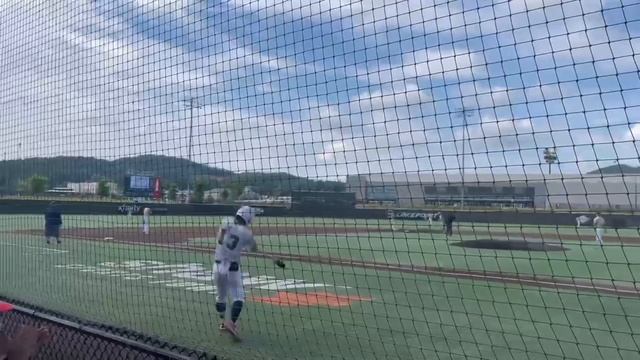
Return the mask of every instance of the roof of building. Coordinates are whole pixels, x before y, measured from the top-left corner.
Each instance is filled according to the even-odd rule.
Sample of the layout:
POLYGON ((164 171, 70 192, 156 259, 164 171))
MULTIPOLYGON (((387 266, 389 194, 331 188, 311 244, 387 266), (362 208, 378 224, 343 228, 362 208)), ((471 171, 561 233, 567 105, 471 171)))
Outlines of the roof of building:
MULTIPOLYGON (((549 174, 540 173, 532 174, 526 174, 520 173, 516 174, 494 173, 465 173, 463 181, 472 183, 475 182, 483 183, 502 182, 539 182, 569 180, 588 180, 620 178, 637 180, 640 179, 640 174, 559 174, 555 173, 549 174)), ((356 181, 363 178, 370 182, 399 183, 457 183, 462 182, 462 177, 460 173, 432 172, 434 173, 397 173, 356 175, 347 177, 347 182, 356 181)))

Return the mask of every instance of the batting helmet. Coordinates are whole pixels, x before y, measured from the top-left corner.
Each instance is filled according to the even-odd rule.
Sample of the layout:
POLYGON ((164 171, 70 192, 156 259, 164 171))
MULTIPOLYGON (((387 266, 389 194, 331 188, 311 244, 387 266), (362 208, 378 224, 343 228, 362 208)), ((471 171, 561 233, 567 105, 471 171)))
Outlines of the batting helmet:
POLYGON ((253 219, 255 216, 255 209, 252 208, 248 206, 243 206, 237 211, 236 216, 240 217, 244 220, 247 225, 249 225, 252 223, 253 219))

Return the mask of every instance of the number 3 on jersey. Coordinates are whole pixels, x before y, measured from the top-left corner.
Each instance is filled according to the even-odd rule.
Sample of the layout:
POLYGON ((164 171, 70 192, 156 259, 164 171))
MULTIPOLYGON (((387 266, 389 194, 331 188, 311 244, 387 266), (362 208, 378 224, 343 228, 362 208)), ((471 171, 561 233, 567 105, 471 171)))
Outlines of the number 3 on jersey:
POLYGON ((233 234, 228 234, 227 240, 226 238, 225 241, 225 245, 229 250, 233 250, 237 247, 240 240, 240 239, 237 235, 233 234))

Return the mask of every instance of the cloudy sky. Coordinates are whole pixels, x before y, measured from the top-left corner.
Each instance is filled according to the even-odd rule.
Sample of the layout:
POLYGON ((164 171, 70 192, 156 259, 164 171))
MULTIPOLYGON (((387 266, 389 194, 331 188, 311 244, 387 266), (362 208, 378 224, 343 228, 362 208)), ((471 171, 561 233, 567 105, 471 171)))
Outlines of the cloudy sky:
POLYGON ((196 99, 200 107, 193 109, 193 160, 237 171, 282 171, 316 178, 334 178, 356 173, 460 171, 464 138, 466 172, 540 173, 542 149, 556 146, 561 161, 560 170, 567 173, 585 172, 597 167, 596 158, 606 167, 615 161, 637 165, 640 134, 640 4, 635 0, 562 1, 558 0, 409 0, 405 1, 307 0, 118 0, 70 1, 0 0, 0 122, 4 125, 0 137, 3 155, 7 158, 62 155, 95 156, 108 159, 152 153, 188 157, 190 99, 196 99))

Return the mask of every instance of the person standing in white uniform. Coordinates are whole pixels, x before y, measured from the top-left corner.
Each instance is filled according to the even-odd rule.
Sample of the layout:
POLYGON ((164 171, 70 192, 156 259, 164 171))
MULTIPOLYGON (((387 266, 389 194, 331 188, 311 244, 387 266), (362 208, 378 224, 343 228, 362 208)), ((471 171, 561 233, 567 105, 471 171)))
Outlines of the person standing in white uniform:
POLYGON ((150 217, 152 213, 151 209, 147 207, 145 207, 143 211, 143 234, 148 235, 150 231, 150 217))
POLYGON ((596 217, 593 220, 593 225, 595 230, 596 238, 596 242, 600 245, 604 245, 604 239, 605 227, 606 223, 604 219, 600 214, 601 213, 596 213, 596 217))
MULTIPOLYGON (((243 206, 237 212, 235 218, 225 218, 218 232, 213 269, 215 286, 217 291, 216 298, 216 309, 222 322, 219 330, 226 330, 237 339, 238 333, 237 322, 244 305, 245 295, 240 267, 241 265, 242 251, 247 250, 251 252, 256 252, 258 247, 250 227, 256 213, 255 209, 248 206, 243 206), (227 300, 230 296, 232 303, 230 319, 226 319, 227 300)), ((271 257, 279 268, 285 269, 285 263, 279 259, 271 257)))
POLYGON ((240 267, 242 250, 257 251, 257 245, 250 227, 255 215, 255 209, 244 205, 237 212, 233 220, 228 218, 223 221, 218 233, 214 264, 214 279, 217 291, 216 300, 216 309, 222 321, 220 329, 225 330, 237 337, 238 333, 236 323, 242 310, 245 298, 240 267), (229 295, 232 299, 231 319, 226 319, 226 307, 229 295))

